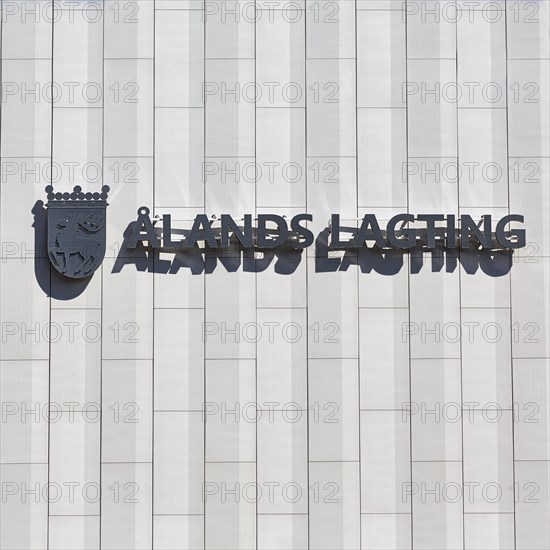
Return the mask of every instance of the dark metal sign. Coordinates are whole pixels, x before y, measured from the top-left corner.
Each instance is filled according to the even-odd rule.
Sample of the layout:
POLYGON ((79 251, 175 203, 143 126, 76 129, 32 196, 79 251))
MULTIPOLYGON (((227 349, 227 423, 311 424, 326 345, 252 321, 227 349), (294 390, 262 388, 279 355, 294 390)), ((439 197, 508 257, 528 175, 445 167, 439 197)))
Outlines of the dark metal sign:
MULTIPOLYGON (((404 213, 393 217, 382 228, 374 214, 368 214, 348 227, 341 225, 339 214, 332 214, 326 230, 330 237, 329 247, 334 250, 369 247, 384 250, 434 249, 439 246, 448 249, 465 249, 508 250, 524 247, 526 243, 526 231, 516 226, 523 224, 524 216, 512 214, 500 218, 494 225, 490 214, 484 214, 477 223, 471 216, 463 214, 458 218, 453 214, 414 214, 404 213)), ((315 236, 305 223, 313 220, 312 215, 305 213, 296 215, 290 219, 274 214, 244 215, 239 221, 226 214, 209 218, 206 214, 197 214, 190 230, 177 232, 181 238, 174 238, 170 214, 163 215, 161 227, 155 226, 161 217, 150 218, 150 209, 144 206, 138 209, 136 222, 131 225, 131 232, 125 246, 134 250, 138 244, 168 251, 174 251, 199 247, 225 248, 237 241, 242 248, 272 249, 287 244, 294 249, 303 249, 315 243, 315 236)), ((103 186, 101 193, 84 193, 78 185, 71 193, 54 193, 51 185, 45 189, 48 194, 48 254, 53 267, 64 276, 77 279, 90 276, 101 264, 106 250, 106 215, 108 186, 103 186)))
MULTIPOLYGON (((339 214, 332 214, 327 229, 330 236, 331 249, 363 248, 368 243, 382 250, 389 249, 403 250, 416 248, 435 249, 437 243, 448 249, 476 247, 483 249, 515 249, 525 247, 526 234, 524 229, 508 227, 512 223, 523 224, 524 216, 510 214, 499 219, 493 231, 492 215, 484 214, 478 223, 470 215, 461 215, 459 219, 453 214, 414 214, 404 213, 392 217, 383 229, 374 214, 367 214, 352 226, 341 226, 339 214)), ((276 214, 260 214, 255 218, 250 214, 245 214, 241 220, 234 220, 230 215, 222 214, 219 220, 215 217, 209 218, 204 214, 198 214, 184 239, 174 240, 172 234, 171 215, 165 214, 162 218, 162 229, 154 227, 159 218, 151 219, 148 207, 141 207, 137 212, 138 216, 127 244, 128 248, 136 248, 138 242, 146 243, 153 248, 172 250, 194 248, 201 242, 211 248, 227 248, 236 239, 243 248, 275 248, 288 242, 291 248, 302 249, 311 246, 315 241, 315 234, 303 224, 314 219, 312 215, 306 213, 294 215, 290 220, 276 214)))

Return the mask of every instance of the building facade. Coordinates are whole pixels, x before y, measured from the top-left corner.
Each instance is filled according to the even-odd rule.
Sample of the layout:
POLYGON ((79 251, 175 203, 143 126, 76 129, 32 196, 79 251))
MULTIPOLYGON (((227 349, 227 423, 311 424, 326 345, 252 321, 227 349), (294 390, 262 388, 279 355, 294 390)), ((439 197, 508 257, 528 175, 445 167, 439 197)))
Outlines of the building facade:
POLYGON ((550 1, 538 1, 230 0, 2 1, 1 46, 0 322, 1 454, 0 548, 5 550, 186 549, 548 550, 550 546, 550 1), (385 223, 398 213, 491 216, 494 222, 511 213, 525 216, 526 246, 513 251, 426 251, 326 250, 334 212, 347 227, 356 227, 369 212, 385 223), (175 250, 126 247, 139 208, 148 208, 156 229, 169 213, 175 239, 190 229, 197 213, 212 217, 310 214, 315 243, 306 248, 175 250), (47 244, 47 185, 57 192, 99 193, 108 184, 105 257, 91 278, 70 279, 54 270, 47 244))

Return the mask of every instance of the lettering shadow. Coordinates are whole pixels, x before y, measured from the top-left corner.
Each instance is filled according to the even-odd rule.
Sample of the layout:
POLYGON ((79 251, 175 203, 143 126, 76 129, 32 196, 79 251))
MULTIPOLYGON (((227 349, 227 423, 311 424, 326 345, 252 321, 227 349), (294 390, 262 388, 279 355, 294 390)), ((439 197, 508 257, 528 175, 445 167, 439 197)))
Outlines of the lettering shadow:
MULTIPOLYGON (((347 270, 351 265, 357 265, 363 274, 373 272, 388 276, 395 275, 410 264, 410 273, 414 275, 427 268, 434 272, 454 272, 459 264, 469 274, 474 274, 479 270, 491 277, 498 277, 508 274, 513 264, 513 250, 496 249, 482 249, 472 240, 469 248, 447 249, 439 240, 433 250, 427 250, 423 242, 411 249, 382 248, 375 246, 358 248, 335 248, 330 245, 330 228, 326 227, 315 239, 315 271, 321 273, 347 270)), ((128 248, 127 244, 136 222, 131 222, 123 233, 124 239, 112 271, 117 274, 126 266, 134 265, 136 270, 165 274, 176 274, 182 269, 189 269, 193 275, 213 273, 219 266, 229 272, 243 271, 262 273, 274 262, 273 270, 280 275, 291 275, 296 271, 305 253, 305 249, 296 249, 290 246, 290 241, 271 249, 245 248, 234 238, 227 248, 198 247, 185 248, 152 248, 139 241, 135 249, 128 248)), ((185 236, 189 230, 175 230, 175 234, 185 236)))

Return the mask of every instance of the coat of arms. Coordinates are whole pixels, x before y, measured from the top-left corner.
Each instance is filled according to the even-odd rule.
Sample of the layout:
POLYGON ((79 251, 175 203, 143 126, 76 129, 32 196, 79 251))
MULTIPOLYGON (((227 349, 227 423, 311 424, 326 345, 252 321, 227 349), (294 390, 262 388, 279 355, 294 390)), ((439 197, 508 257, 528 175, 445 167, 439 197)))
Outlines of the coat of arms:
POLYGON ((58 272, 70 278, 82 278, 90 276, 100 266, 105 254, 106 240, 106 209, 108 205, 106 201, 109 187, 103 185, 101 193, 84 193, 80 186, 75 186, 72 193, 54 193, 52 185, 45 188, 48 195, 47 209, 48 215, 48 253, 51 263, 58 272))

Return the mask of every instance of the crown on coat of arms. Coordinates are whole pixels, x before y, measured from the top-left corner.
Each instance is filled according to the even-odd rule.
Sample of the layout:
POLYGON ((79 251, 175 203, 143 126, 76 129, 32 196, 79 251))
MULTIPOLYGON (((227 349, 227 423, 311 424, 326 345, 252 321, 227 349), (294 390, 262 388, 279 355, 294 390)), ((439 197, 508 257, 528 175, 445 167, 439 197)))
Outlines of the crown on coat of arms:
POLYGON ((49 185, 44 189, 47 193, 48 202, 47 206, 57 206, 61 207, 65 206, 69 207, 88 207, 94 205, 102 206, 107 204, 106 202, 110 188, 109 186, 105 185, 102 187, 101 192, 83 192, 80 186, 75 186, 72 193, 66 192, 54 192, 53 186, 49 185))

